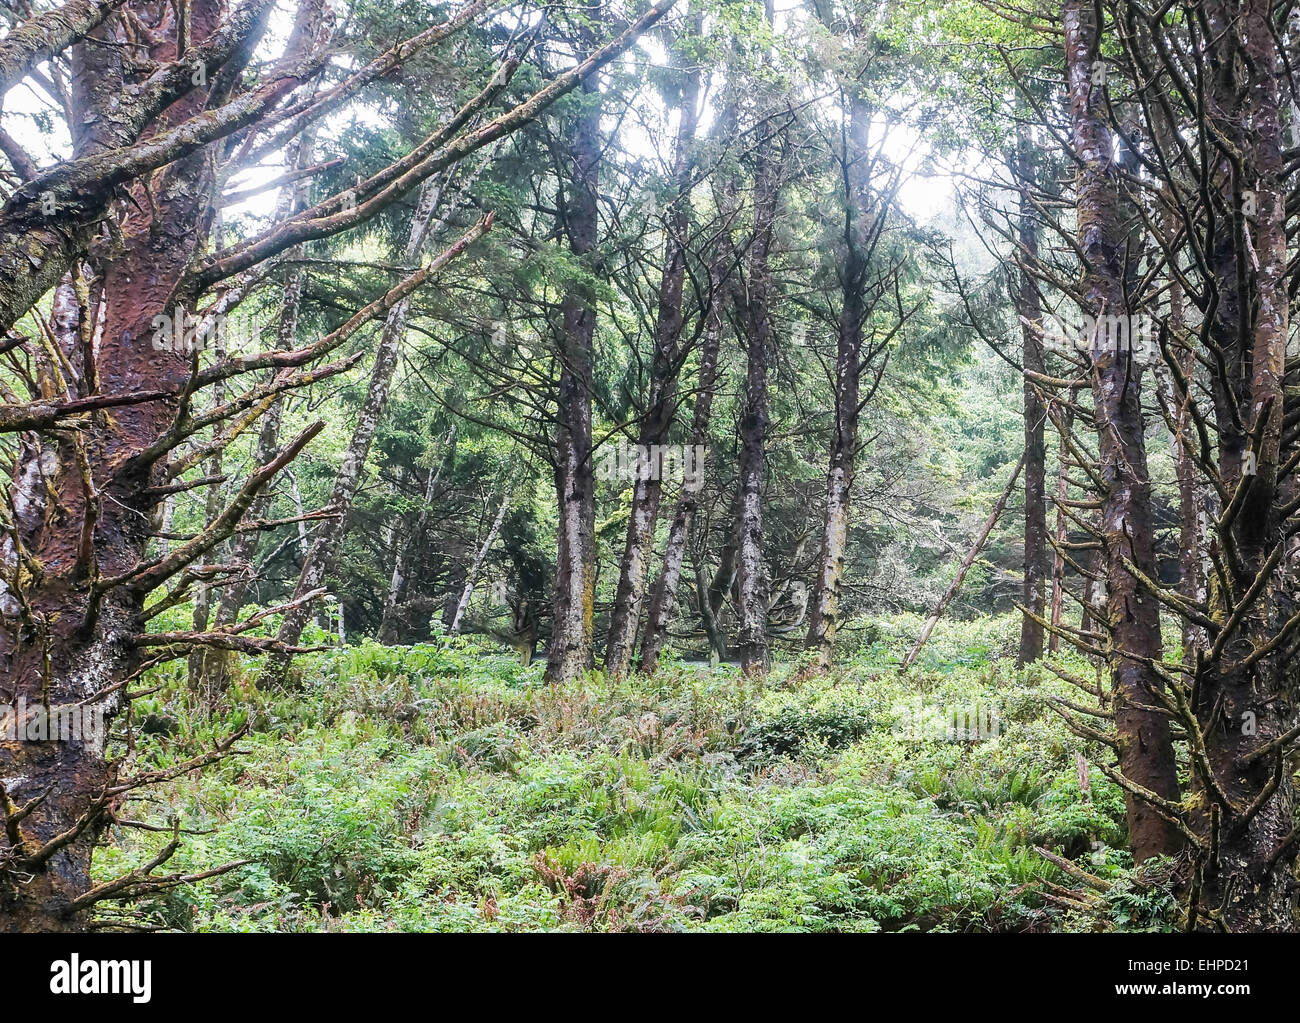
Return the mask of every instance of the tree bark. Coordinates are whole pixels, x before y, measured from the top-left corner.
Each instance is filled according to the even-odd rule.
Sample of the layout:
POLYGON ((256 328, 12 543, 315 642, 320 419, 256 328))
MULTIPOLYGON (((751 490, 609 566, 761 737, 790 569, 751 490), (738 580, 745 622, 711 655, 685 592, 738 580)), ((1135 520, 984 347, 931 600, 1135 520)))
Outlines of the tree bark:
MULTIPOLYGON (((547 649, 546 680, 555 683, 573 681, 594 666, 593 635, 595 573, 595 529, 592 416, 593 344, 596 320, 595 303, 587 288, 576 282, 569 287, 562 304, 561 364, 554 443, 554 473, 559 519, 551 637, 547 649)), ((562 206, 564 228, 571 253, 581 261, 589 261, 596 246, 598 227, 598 193, 600 94, 595 81, 587 78, 582 85, 583 109, 575 123, 568 153, 571 167, 562 206)))
MULTIPOLYGON (((694 176, 694 162, 691 152, 697 127, 701 69, 687 54, 678 53, 678 58, 692 62, 684 77, 678 105, 679 125, 674 154, 675 196, 667 217, 664 264, 660 286, 647 400, 637 437, 641 452, 649 451, 651 467, 661 462, 655 456, 657 446, 665 443, 676 412, 681 335, 684 321, 683 295, 691 214, 690 191, 694 176)), ((630 667, 639 621, 645 580, 663 487, 662 472, 637 473, 634 482, 625 543, 610 622, 605 659, 605 671, 614 678, 624 676, 630 667)), ((687 43, 698 38, 704 17, 696 15, 687 43)))
MULTIPOLYGON (((1048 572, 1045 427, 1046 411, 1037 383, 1029 375, 1045 373, 1044 356, 1040 325, 1042 319, 1041 302, 1036 282, 1023 268, 1019 274, 1017 305, 1023 340, 1023 361, 1025 372, 1023 384, 1025 453, 1023 583, 1022 604, 1034 614, 1023 614, 1017 664, 1023 666, 1040 658, 1043 652, 1044 630, 1041 623, 1045 607, 1044 587, 1048 572)), ((1028 196, 1033 180, 1032 164, 1029 155, 1030 140, 1023 129, 1017 141, 1017 175, 1021 188, 1018 232, 1024 258, 1032 262, 1037 258, 1038 241, 1032 206, 1028 196)))
POLYGON ((37 65, 84 38, 112 12, 123 4, 123 0, 70 0, 56 8, 36 15, 8 33, 0 43, 0 96, 4 95, 37 65))
MULTIPOLYGON (((1154 597, 1139 586, 1125 560, 1152 579, 1156 577, 1151 516, 1151 500, 1140 395, 1142 365, 1131 350, 1110 349, 1095 333, 1088 343, 1092 361, 1091 380, 1103 483, 1100 530, 1107 583, 1108 657, 1115 697, 1115 717, 1120 771, 1127 780, 1165 800, 1179 800, 1178 778, 1167 715, 1157 708, 1164 685, 1148 661, 1161 653, 1159 607, 1154 597)), ((1066 0, 1062 7, 1073 145, 1079 165, 1076 171, 1077 241, 1086 261, 1083 282, 1087 313, 1097 317, 1130 315, 1123 282, 1126 235, 1113 163, 1113 143, 1101 88, 1092 85, 1092 68, 1099 44, 1095 10, 1086 0, 1066 0)), ((1145 798, 1126 791, 1129 837, 1136 862, 1177 851, 1183 843, 1179 831, 1145 798)))

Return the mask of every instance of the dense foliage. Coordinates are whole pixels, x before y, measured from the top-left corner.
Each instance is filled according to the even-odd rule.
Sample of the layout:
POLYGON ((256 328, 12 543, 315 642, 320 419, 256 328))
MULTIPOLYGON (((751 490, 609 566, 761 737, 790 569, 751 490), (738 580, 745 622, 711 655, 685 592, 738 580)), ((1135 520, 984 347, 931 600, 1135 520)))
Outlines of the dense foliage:
MULTIPOLYGON (((279 699, 246 692, 229 715, 258 725, 243 755, 171 787, 152 808, 155 815, 175 815, 189 835, 173 863, 187 873, 218 861, 250 861, 216 881, 171 892, 133 906, 131 920, 186 930, 980 930, 1007 931, 1168 929, 1174 914, 1167 868, 1156 862, 1135 873, 1125 843, 1123 798, 1117 787, 1093 771, 1089 798, 1081 798, 1077 754, 1083 748, 1044 703, 1070 688, 1036 667, 1018 671, 1011 662, 1017 623, 1009 616, 941 626, 920 670, 901 680, 894 666, 921 623, 913 616, 869 623, 860 647, 834 675, 803 677, 792 663, 754 685, 734 671, 673 663, 656 675, 613 682, 597 675, 575 688, 549 687, 533 667, 467 639, 390 649, 370 642, 311 658, 302 690, 279 699), (925 707, 1000 706, 1001 735, 980 742, 915 737, 907 716, 925 707), (1076 883, 1034 851, 1036 845, 1072 857, 1114 886, 1075 905, 1050 895, 1076 883)), ((150 704, 135 747, 147 764, 163 767, 200 748, 214 724, 202 715, 176 672, 150 704)), ((167 836, 133 831, 106 849, 98 868, 106 878, 150 859, 167 836)))
POLYGON ((1300 899, 1294 768, 1300 732, 1300 364, 1291 326, 1300 189, 1300 20, 1291 1, 997 0, 339 0, 33 0, 0 11, 0 548, 0 726, 25 714, 101 714, 108 730, 67 742, 0 730, 0 930, 1295 930, 1300 899))

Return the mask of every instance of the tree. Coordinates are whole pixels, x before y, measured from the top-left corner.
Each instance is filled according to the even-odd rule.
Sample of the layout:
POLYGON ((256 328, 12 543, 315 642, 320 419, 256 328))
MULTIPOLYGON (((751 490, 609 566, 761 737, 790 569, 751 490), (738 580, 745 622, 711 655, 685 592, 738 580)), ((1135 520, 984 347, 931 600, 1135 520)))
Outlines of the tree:
MULTIPOLYGON (((875 394, 889 362, 888 347, 908 318, 900 306, 893 325, 872 323, 881 307, 899 294, 900 266, 880 266, 874 256, 887 225, 902 177, 898 169, 889 167, 881 154, 881 139, 873 145, 870 132, 876 112, 865 93, 871 56, 858 53, 854 57, 867 66, 844 68, 838 75, 841 104, 839 141, 834 154, 843 207, 842 237, 838 245, 840 300, 836 323, 836 355, 831 378, 834 405, 826 480, 824 521, 811 598, 806 643, 823 670, 830 668, 836 633, 840 623, 840 604, 847 557, 851 501, 859 443, 859 422, 864 407, 875 394), (862 393, 862 374, 875 367, 875 378, 865 397, 862 393), (867 343, 865 336, 868 325, 880 328, 867 343)), ((873 36, 857 16, 848 15, 848 25, 858 50, 869 49, 873 36)))
MULTIPOLYGON (((1150 663, 1162 654, 1158 601, 1140 589, 1135 572, 1155 577, 1150 489, 1140 385, 1143 368, 1131 350, 1115 344, 1102 328, 1086 339, 1100 465, 1090 472, 1101 493, 1101 517, 1098 530, 1108 586, 1104 625, 1111 637, 1107 653, 1115 696, 1116 745, 1122 775, 1130 784, 1126 795, 1130 839, 1137 861, 1177 851, 1183 842, 1179 831, 1135 787, 1171 802, 1179 799, 1178 777, 1167 716, 1156 708, 1165 683, 1150 663)), ((1114 184, 1113 138, 1103 110, 1104 94, 1093 73, 1099 49, 1098 27, 1092 7, 1069 0, 1062 6, 1073 144, 1076 161, 1076 214, 1079 248, 1085 263, 1082 285, 1084 314, 1103 324, 1106 316, 1131 318, 1124 280, 1126 228, 1114 184)))
POLYGON ((1290 710, 1293 682, 1281 666, 1295 644, 1294 581, 1285 563, 1293 504, 1294 436, 1287 432, 1285 339, 1289 324, 1280 96, 1283 70, 1274 11, 1261 3, 1219 3, 1149 18, 1133 3, 1107 6, 1103 25, 1094 6, 1066 4, 1063 9, 1076 185, 1077 256, 1083 272, 1079 288, 1039 260, 1036 275, 1045 287, 1077 296, 1088 316, 1080 378, 1040 377, 1043 385, 1061 394, 1052 413, 1074 465, 1087 475, 1094 501, 1062 501, 1062 509, 1096 507, 1099 520, 1071 519, 1092 534, 1095 573, 1107 596, 1083 630, 1053 627, 1083 651, 1107 658, 1114 683, 1113 733, 1092 727, 1061 708, 1074 730, 1117 750, 1118 770, 1102 766, 1126 792, 1135 858, 1186 847, 1182 877, 1187 929, 1294 930, 1292 782, 1280 759, 1299 733, 1290 710), (1158 404, 1174 442, 1181 536, 1204 554, 1204 588, 1185 558, 1179 586, 1162 581, 1156 561, 1141 379, 1147 358, 1159 358, 1158 404), (1158 626, 1161 607, 1181 620, 1185 650, 1176 662, 1163 657, 1158 626), (1185 733, 1189 796, 1180 797, 1170 722, 1185 733), (1070 429, 1066 410, 1096 431, 1096 458, 1070 429), (1119 74, 1133 89, 1118 105, 1109 81, 1119 74), (1154 344, 1143 345, 1143 316, 1158 322, 1154 344), (1086 386, 1093 398, 1090 411, 1067 398, 1086 386))
MULTIPOLYGON (((595 592, 593 424, 592 419, 593 343, 596 321, 595 303, 589 284, 577 278, 570 283, 561 305, 560 374, 557 393, 554 475, 559 517, 559 527, 551 639, 548 647, 547 678, 551 681, 570 681, 594 665, 593 626, 595 592)), ((574 257, 581 261, 593 253, 597 243, 601 104, 598 86, 589 80, 584 86, 584 108, 575 120, 563 157, 567 178, 560 204, 560 228, 574 257)), ((585 36, 591 31, 584 26, 579 31, 585 36)))
MULTIPOLYGON (((741 449, 737 504, 737 533, 738 645, 742 670, 748 675, 767 671, 768 663, 767 623, 769 584, 763 541, 763 492, 769 412, 769 368, 774 352, 774 287, 770 263, 783 170, 779 139, 772 139, 772 145, 761 147, 753 156, 753 223, 746 251, 743 286, 735 290, 736 316, 746 355, 745 400, 739 429, 741 449)), ((766 0, 764 11, 768 28, 774 18, 772 0, 766 0)), ((770 119, 770 109, 761 113, 770 119)))
MULTIPOLYGON (((649 467, 662 462, 660 446, 666 441, 678 402, 678 376, 683 359, 682 336, 685 320, 684 297, 691 218, 690 192, 696 175, 692 149, 698 121, 702 72, 693 60, 684 72, 675 104, 680 115, 673 157, 674 192, 665 222, 663 271, 658 291, 657 312, 646 397, 637 438, 637 451, 644 454, 649 467)), ((608 632, 605 667, 610 675, 623 676, 629 668, 636 639, 648 565, 662 491, 662 473, 653 469, 635 476, 625 544, 608 632)), ((688 62, 690 45, 700 37, 703 15, 694 15, 691 35, 679 38, 679 46, 688 62)))
MULTIPOLYGON (((1046 371, 1040 327, 1042 320, 1042 305, 1037 283, 1031 274, 1021 267, 1018 274, 1017 310, 1023 336, 1025 468, 1023 588, 1022 602, 1033 613, 1023 615, 1017 663, 1023 666, 1042 656, 1045 630, 1041 624, 1045 609, 1045 583, 1048 573, 1045 430, 1047 414, 1037 379, 1046 371)), ((1030 141, 1024 128, 1017 139, 1016 174, 1022 189, 1019 212, 1019 242, 1027 263, 1036 260, 1038 245, 1036 220, 1028 192, 1032 181, 1032 165, 1029 153, 1030 141)))
MULTIPOLYGON (((19 173, 36 167, 0 210, 0 325, 35 369, 15 371, 28 398, 5 401, 0 430, 14 436, 15 465, 4 518, 1 654, 8 666, 10 695, 40 707, 95 704, 112 720, 132 697, 128 686, 147 667, 202 646, 288 655, 298 648, 250 634, 249 621, 201 632, 144 632, 149 615, 178 601, 201 575, 192 566, 233 536, 265 487, 322 429, 311 424, 246 477, 211 524, 152 560, 147 553, 163 499, 191 485, 175 478, 247 428, 250 409, 266 410, 275 395, 343 371, 355 360, 322 361, 432 278, 487 230, 486 217, 439 256, 360 308, 336 329, 296 349, 233 354, 205 363, 194 350, 266 277, 267 264, 301 244, 363 225, 429 179, 526 123, 622 52, 673 5, 671 0, 649 9, 613 40, 479 128, 468 128, 469 115, 497 96, 498 75, 463 109, 376 174, 220 251, 204 252, 217 201, 218 164, 244 166, 274 152, 377 79, 493 11, 490 0, 471 1, 307 99, 300 92, 328 59, 329 26, 320 3, 302 3, 281 56, 253 73, 251 55, 264 37, 271 3, 253 0, 229 11, 217 0, 199 0, 183 21, 125 10, 63 36, 32 32, 45 40, 11 66, 21 71, 58 39, 76 71, 70 102, 73 158, 42 171, 29 158, 19 173), (271 368, 276 374, 204 410, 198 402, 213 388, 271 368), (52 289, 60 296, 54 345, 47 347, 37 304, 52 289), (148 59, 128 57, 127 39, 140 40, 148 59), (184 456, 177 450, 206 432, 210 438, 184 456), (172 590, 148 604, 149 597, 170 582, 172 590)), ((75 929, 94 902, 126 890, 148 890, 149 878, 91 889, 89 858, 113 802, 140 785, 180 774, 226 755, 233 738, 175 770, 119 779, 100 737, 82 744, 5 742, 0 748, 5 834, 0 850, 2 929, 21 931, 75 929)), ((314 594, 279 609, 292 612, 314 594)))

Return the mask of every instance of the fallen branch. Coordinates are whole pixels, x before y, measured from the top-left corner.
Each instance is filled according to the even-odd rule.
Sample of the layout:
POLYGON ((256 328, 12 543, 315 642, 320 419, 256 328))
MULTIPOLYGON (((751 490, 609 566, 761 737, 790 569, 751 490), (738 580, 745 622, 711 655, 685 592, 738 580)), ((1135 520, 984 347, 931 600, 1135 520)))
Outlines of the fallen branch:
POLYGON ((1039 846, 1034 846, 1035 851, 1046 860, 1061 869, 1066 873, 1097 891, 1104 893, 1108 891, 1113 887, 1112 883, 1086 871, 1071 861, 1039 846))

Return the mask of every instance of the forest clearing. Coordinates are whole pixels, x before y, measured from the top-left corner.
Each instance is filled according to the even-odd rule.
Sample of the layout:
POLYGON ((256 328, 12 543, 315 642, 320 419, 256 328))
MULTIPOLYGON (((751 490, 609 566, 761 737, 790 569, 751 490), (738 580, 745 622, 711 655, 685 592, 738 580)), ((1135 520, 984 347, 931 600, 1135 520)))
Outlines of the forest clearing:
MULTIPOLYGON (((1081 776, 1076 741, 1047 706, 1049 696, 1068 698, 1070 687, 1034 667, 1019 673, 1003 654, 1019 637, 1011 616, 940 629, 933 653, 904 680, 893 666, 921 621, 912 615, 847 657, 843 671, 803 679, 789 667, 752 682, 736 669, 667 665, 650 680, 640 674, 560 688, 474 640, 399 648, 365 644, 322 656, 311 693, 248 705, 229 721, 256 720, 248 753, 174 787, 153 812, 178 814, 203 836, 187 839, 168 868, 195 874, 213 862, 252 861, 202 889, 174 889, 135 908, 164 925, 187 930, 347 930, 849 931, 953 929, 965 931, 1160 930, 1176 924, 1178 905, 1168 860, 1135 872, 1125 846, 1124 792, 1104 777, 1081 776), (1085 885, 1035 851, 1037 846, 1077 860, 1091 880, 1085 885)), ((170 836, 136 833, 97 862, 105 879, 151 861, 170 836)), ((202 727, 178 718, 177 729, 200 739, 202 727)))
MULTIPOLYGON (((0 932, 132 942, 126 934, 365 932, 1285 933, 1300 929, 1295 792, 1300 737, 1300 345, 1292 328, 1300 189, 1300 6, 1291 0, 954 0, 19 0, 0 11, 0 784, 0 932)), ((113 992, 148 1003, 144 977, 81 957, 52 963, 51 995, 113 992)), ((1244 994, 1189 958, 1173 995, 1244 994)), ((1132 959, 1096 974, 1106 984, 1148 968, 1132 959)))

